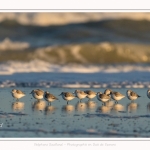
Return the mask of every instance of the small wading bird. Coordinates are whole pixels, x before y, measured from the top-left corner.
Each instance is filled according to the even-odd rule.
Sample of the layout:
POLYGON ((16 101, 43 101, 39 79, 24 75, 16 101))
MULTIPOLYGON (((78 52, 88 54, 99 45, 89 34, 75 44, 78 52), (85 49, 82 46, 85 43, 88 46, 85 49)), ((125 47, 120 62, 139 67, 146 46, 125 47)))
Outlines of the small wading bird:
POLYGON ((32 90, 30 94, 32 94, 32 95, 35 99, 39 100, 43 99, 44 93, 44 91, 40 89, 35 89, 37 90, 32 90))
POLYGON ((147 96, 150 100, 150 90, 147 90, 147 96))
POLYGON ((48 100, 48 105, 51 105, 51 101, 52 102, 56 100, 57 100, 59 99, 52 94, 46 91, 44 94, 44 98, 47 102, 48 100))
POLYGON ((128 91, 126 93, 129 100, 133 101, 140 97, 142 96, 140 96, 136 93, 130 90, 126 90, 128 91))
POLYGON ((11 92, 13 97, 17 99, 15 100, 18 100, 23 97, 25 96, 25 92, 24 94, 21 90, 13 89, 12 92, 11 92))
POLYGON ((72 93, 68 92, 62 92, 59 96, 61 95, 63 99, 67 101, 67 105, 68 103, 68 102, 74 99, 75 97, 72 93))
POLYGON ((98 92, 97 95, 97 99, 105 104, 106 102, 110 100, 110 96, 107 95, 100 92, 98 92))
POLYGON ((112 91, 111 89, 107 89, 104 91, 104 95, 105 94, 109 96, 112 91))
POLYGON ((89 90, 85 91, 83 91, 87 94, 87 98, 91 99, 95 97, 97 93, 93 91, 89 90))
POLYGON ((104 91, 104 95, 105 94, 109 96, 110 96, 110 99, 108 100, 111 100, 111 95, 110 93, 113 91, 111 89, 107 89, 104 91))
POLYGON ((87 94, 83 91, 79 90, 74 90, 76 91, 72 93, 75 94, 76 97, 80 99, 80 103, 82 99, 86 98, 87 94))
POLYGON ((125 97, 125 96, 118 92, 112 92, 114 91, 110 92, 112 99, 113 99, 117 102, 114 103, 118 103, 118 101, 125 97))

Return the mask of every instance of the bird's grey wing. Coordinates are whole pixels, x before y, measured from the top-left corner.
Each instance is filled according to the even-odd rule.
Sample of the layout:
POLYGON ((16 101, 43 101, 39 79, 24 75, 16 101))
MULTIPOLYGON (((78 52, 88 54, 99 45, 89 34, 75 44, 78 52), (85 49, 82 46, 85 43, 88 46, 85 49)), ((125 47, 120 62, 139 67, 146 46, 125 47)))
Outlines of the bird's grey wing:
POLYGON ((51 98, 54 99, 58 99, 58 98, 51 94, 51 98))
POLYGON ((135 96, 138 97, 140 96, 136 93, 132 91, 130 94, 131 96, 135 96))
POLYGON ((115 92, 115 95, 116 97, 123 96, 121 93, 117 92, 115 92))
POLYGON ((74 96, 72 93, 68 92, 67 92, 66 95, 66 97, 71 97, 69 96, 74 97, 74 96))
POLYGON ((88 95, 83 91, 79 92, 83 95, 88 95))
POLYGON ((20 94, 25 94, 20 90, 16 90, 17 93, 20 94))

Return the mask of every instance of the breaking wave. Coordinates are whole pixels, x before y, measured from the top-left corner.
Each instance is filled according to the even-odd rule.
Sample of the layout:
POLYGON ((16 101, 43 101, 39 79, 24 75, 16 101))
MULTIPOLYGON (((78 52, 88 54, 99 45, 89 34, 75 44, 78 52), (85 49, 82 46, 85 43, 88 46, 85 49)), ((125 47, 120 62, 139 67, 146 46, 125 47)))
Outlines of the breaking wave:
POLYGON ((120 65, 59 65, 51 64, 51 63, 40 60, 32 60, 34 61, 24 62, 14 61, 10 61, 5 63, 1 63, 0 66, 0 75, 10 75, 16 73, 20 73, 39 72, 52 72, 71 73, 123 73, 135 71, 142 72, 150 72, 150 66, 148 65, 143 65, 141 64, 137 65, 133 64, 133 65, 128 64, 120 65))

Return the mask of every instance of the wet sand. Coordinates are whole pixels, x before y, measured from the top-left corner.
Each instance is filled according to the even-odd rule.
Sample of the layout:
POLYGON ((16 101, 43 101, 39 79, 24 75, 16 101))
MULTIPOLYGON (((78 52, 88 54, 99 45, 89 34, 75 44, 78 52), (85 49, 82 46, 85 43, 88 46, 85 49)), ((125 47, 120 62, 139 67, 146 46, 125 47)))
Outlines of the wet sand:
MULTIPOLYGON (((103 104, 95 98, 90 101, 86 98, 79 103, 79 101, 76 97, 74 100, 70 101, 68 105, 66 101, 61 98, 63 97, 57 96, 63 91, 67 91, 74 92, 75 89, 59 88, 41 88, 45 91, 49 91, 59 98, 59 100, 53 102, 51 106, 48 106, 47 102, 43 100, 39 102, 34 99, 30 93, 33 88, 19 88, 26 93, 26 96, 22 98, 17 102, 13 98, 10 93, 13 88, 2 88, 0 91, 0 137, 25 137, 29 138, 36 137, 48 137, 53 138, 57 137, 62 138, 69 137, 73 138, 86 137, 136 137, 150 137, 150 100, 147 98, 146 93, 147 89, 134 89, 141 97, 132 103, 126 97, 117 104, 111 101, 105 105, 101 105, 103 104)), ((127 89, 112 89, 120 92, 125 95, 127 89)), ((104 89, 90 89, 96 92, 100 91, 104 92, 104 89)))

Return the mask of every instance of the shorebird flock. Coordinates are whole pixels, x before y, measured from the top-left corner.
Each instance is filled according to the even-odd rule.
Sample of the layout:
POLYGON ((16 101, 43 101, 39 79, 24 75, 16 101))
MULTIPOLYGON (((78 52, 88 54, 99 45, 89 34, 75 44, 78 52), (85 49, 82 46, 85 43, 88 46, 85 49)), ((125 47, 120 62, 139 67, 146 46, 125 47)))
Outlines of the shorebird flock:
MULTIPOLYGON (((105 105, 106 102, 113 100, 117 103, 124 98, 125 98, 125 95, 121 94, 120 92, 114 91, 110 89, 106 89, 103 93, 101 92, 95 92, 91 90, 81 91, 83 90, 75 90, 73 93, 69 92, 62 92, 57 96, 62 96, 62 100, 63 99, 68 102, 67 103, 75 98, 78 98, 80 102, 85 98, 89 98, 87 99, 91 100, 96 97, 97 99, 98 100, 102 102, 102 105, 105 105)), ((32 94, 33 98, 39 101, 43 99, 48 102, 48 105, 51 105, 52 102, 56 100, 58 100, 58 98, 49 92, 41 90, 42 89, 34 89, 36 90, 32 90, 30 94, 32 94)), ((133 101, 142 96, 140 96, 135 92, 131 90, 127 90, 126 94, 127 98, 133 102, 133 101)), ((11 91, 13 97, 17 100, 25 96, 25 93, 18 89, 13 89, 12 92, 11 91)), ((147 93, 147 97, 150 98, 150 90, 148 90, 147 93)))

